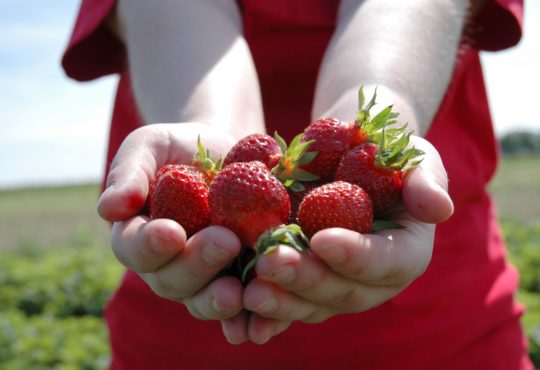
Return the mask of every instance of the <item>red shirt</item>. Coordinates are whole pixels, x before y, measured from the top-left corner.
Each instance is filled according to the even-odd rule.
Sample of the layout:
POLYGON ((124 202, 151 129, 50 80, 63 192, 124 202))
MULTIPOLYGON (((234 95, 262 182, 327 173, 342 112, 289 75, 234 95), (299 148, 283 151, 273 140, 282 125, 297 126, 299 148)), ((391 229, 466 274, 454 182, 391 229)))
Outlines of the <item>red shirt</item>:
MULTIPOLYGON (((433 258, 426 272, 403 292, 386 303, 365 313, 339 316, 317 325, 295 323, 284 333, 262 346, 249 343, 237 346, 228 344, 221 333, 219 323, 193 319, 182 305, 157 297, 135 273, 127 272, 120 287, 109 303, 106 313, 113 353, 112 369, 374 369, 533 369, 526 355, 526 343, 518 321, 523 309, 512 299, 517 287, 517 272, 507 263, 504 245, 486 185, 495 172, 497 153, 478 50, 499 50, 516 44, 521 35, 522 0, 492 0, 469 27, 466 40, 468 45, 461 48, 451 84, 427 137, 440 152, 450 179, 450 193, 455 203, 455 215, 437 228, 433 258)), ((244 32, 255 62, 260 81, 268 131, 277 130, 288 139, 309 122, 316 77, 322 56, 334 29, 338 2, 330 0, 245 0, 239 2, 243 14, 244 32)), ((84 0, 70 42, 63 59, 63 66, 70 77, 80 80, 90 80, 106 74, 119 73, 120 78, 111 126, 108 159, 109 164, 123 139, 141 123, 131 91, 124 47, 102 23, 115 4, 115 0, 84 0)))

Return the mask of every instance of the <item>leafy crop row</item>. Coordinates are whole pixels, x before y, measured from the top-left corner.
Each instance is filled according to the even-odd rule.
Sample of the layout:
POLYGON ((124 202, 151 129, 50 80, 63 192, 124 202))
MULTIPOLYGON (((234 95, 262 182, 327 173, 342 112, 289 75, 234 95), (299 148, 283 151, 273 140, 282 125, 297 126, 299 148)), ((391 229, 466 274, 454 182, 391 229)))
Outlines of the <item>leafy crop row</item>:
POLYGON ((0 368, 8 370, 33 369, 37 370, 44 369, 66 370, 77 369, 91 370, 106 369, 109 362, 109 353, 107 333, 102 316, 106 302, 118 283, 122 269, 107 249, 95 247, 72 248, 63 248, 47 250, 41 249, 30 250, 26 249, 3 253, 0 263, 0 368))
MULTIPOLYGON (((38 370, 45 369, 66 370, 76 369, 91 370, 107 369, 110 357, 107 333, 102 315, 106 302, 118 284, 122 271, 120 264, 115 261, 109 250, 101 246, 86 245, 77 248, 37 249, 21 249, 2 253, 0 260, 0 368, 7 370, 34 369, 38 370)), ((540 368, 540 226, 528 226, 513 222, 504 222, 503 227, 510 258, 521 274, 521 286, 518 298, 528 309, 523 321, 530 343, 529 352, 537 367, 540 368)))

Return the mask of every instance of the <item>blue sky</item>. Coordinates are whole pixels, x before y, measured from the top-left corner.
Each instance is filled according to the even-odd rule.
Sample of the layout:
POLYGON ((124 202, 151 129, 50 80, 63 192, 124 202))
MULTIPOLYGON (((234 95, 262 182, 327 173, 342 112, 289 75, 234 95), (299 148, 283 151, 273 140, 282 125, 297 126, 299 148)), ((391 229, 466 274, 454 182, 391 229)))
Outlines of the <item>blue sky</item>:
MULTIPOLYGON (((75 183, 89 181, 99 181, 104 167, 107 134, 116 77, 106 77, 93 82, 81 84, 70 80, 65 77, 59 63, 78 9, 78 1, 53 0, 45 2, 34 1, 32 7, 19 0, 1 0, 0 5, 0 117, 0 188, 28 185, 75 183)), ((519 46, 504 52, 483 54, 488 90, 497 133, 502 134, 516 128, 515 124, 540 132, 540 120, 534 111, 538 103, 538 88, 540 84, 540 0, 526 0, 525 36, 519 46)))

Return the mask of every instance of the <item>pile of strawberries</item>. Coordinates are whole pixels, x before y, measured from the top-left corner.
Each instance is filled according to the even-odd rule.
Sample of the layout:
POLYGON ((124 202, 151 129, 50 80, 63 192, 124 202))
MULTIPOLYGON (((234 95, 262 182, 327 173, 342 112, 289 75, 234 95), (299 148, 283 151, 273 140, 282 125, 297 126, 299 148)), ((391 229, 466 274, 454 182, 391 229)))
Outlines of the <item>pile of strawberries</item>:
MULTIPOLYGON (((219 225, 229 228, 238 235, 248 254, 267 253, 280 244, 286 244, 303 251, 308 249, 309 240, 317 231, 332 227, 342 227, 362 233, 372 232, 376 226, 374 219, 384 219, 400 202, 404 173, 419 163, 420 150, 408 147, 411 133, 405 126, 395 127, 397 115, 390 105, 372 118, 369 112, 375 104, 376 92, 366 105, 362 87, 360 88, 357 118, 352 122, 343 122, 333 118, 320 119, 312 123, 288 145, 276 132, 274 137, 263 134, 252 134, 237 142, 222 161, 213 162, 199 140, 199 150, 191 165, 167 165, 159 170, 150 186, 149 207, 151 219, 170 218, 181 224, 189 236, 210 225, 219 225)), ((251 258, 247 267, 243 265, 244 274, 256 262, 251 258)))

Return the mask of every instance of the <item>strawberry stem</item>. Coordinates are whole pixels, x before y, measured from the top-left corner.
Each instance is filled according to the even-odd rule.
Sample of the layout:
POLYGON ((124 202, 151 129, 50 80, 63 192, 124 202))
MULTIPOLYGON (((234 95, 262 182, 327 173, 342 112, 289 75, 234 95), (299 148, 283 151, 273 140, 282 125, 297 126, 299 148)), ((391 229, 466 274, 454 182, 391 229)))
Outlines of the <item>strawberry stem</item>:
POLYGON ((255 266, 260 255, 272 253, 280 245, 287 245, 301 252, 309 252, 309 240, 302 230, 300 226, 296 224, 290 224, 288 225, 282 225, 263 234, 259 237, 255 245, 255 250, 256 254, 254 258, 250 260, 243 270, 241 277, 241 281, 245 283, 246 281, 247 275, 255 266))
POLYGON ((223 161, 221 157, 215 162, 210 158, 210 154, 209 150, 205 149, 201 141, 200 134, 197 140, 197 144, 198 152, 194 156, 192 162, 193 166, 194 166, 204 173, 208 184, 211 182, 215 176, 221 169, 223 161))
POLYGON ((318 152, 308 152, 309 147, 314 143, 314 140, 303 142, 302 140, 302 134, 297 135, 288 146, 283 138, 276 132, 275 132, 274 136, 283 154, 279 162, 271 171, 283 184, 285 186, 290 188, 294 191, 302 191, 304 187, 301 182, 308 182, 317 180, 318 177, 304 170, 300 169, 300 167, 305 165, 312 161, 316 156, 318 152))

